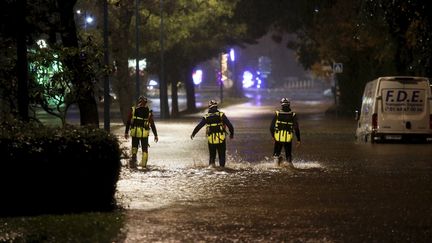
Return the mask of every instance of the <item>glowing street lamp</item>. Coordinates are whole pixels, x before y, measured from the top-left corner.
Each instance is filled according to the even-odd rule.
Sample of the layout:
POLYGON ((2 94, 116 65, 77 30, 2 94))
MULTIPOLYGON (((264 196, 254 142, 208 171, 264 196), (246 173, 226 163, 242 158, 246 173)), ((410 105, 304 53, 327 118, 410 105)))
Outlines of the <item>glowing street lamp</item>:
POLYGON ((95 19, 91 16, 87 16, 85 19, 85 23, 88 24, 92 24, 94 20, 95 19))
MULTIPOLYGON (((87 11, 84 11, 84 29, 87 30, 87 26, 90 25, 92 25, 95 19, 90 15, 87 14, 87 11)), ((76 9, 76 14, 80 17, 83 12, 79 9, 77 11, 76 9)))

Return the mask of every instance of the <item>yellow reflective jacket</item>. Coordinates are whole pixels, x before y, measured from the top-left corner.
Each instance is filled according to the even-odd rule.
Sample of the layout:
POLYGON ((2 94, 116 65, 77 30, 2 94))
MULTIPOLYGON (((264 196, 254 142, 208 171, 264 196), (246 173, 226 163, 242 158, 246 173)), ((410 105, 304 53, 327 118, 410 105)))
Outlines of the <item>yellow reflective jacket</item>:
POLYGON ((136 108, 134 105, 132 108, 132 116, 131 120, 132 120, 130 132, 130 136, 133 137, 141 138, 145 138, 149 136, 150 127, 149 124, 149 120, 151 115, 151 111, 146 107, 140 107, 136 108), (136 114, 137 109, 141 109, 140 108, 144 109, 143 112, 139 112, 142 114, 136 114))
POLYGON ((211 144, 220 144, 224 142, 225 138, 225 133, 226 133, 222 118, 224 113, 222 112, 216 112, 214 113, 209 113, 204 116, 204 118, 206 121, 206 133, 208 138, 208 142, 211 144))
POLYGON ((293 129, 295 113, 291 111, 287 112, 281 111, 276 111, 276 119, 274 133, 274 139, 279 142, 291 142, 291 141, 293 137, 293 129), (282 117, 278 115, 283 114, 285 115, 282 117))

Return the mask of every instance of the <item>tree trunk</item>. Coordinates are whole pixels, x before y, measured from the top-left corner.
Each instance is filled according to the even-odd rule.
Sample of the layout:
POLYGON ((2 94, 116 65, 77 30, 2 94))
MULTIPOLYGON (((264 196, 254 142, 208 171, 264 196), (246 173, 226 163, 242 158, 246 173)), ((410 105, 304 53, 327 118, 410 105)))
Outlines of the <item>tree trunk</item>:
POLYGON ((171 103, 172 109, 171 113, 172 117, 178 117, 179 115, 179 109, 178 98, 178 94, 177 79, 173 78, 176 77, 178 77, 178 75, 174 75, 171 78, 171 103))
POLYGON ((190 112, 196 112, 197 109, 196 106, 195 92, 194 85, 191 73, 193 72, 193 65, 187 65, 185 71, 184 75, 183 75, 185 83, 186 92, 187 104, 187 111, 190 112))
POLYGON ((233 61, 230 61, 231 65, 232 77, 231 77, 233 81, 234 96, 237 97, 241 98, 244 97, 244 93, 242 80, 237 77, 239 77, 237 67, 237 60, 233 61))
POLYGON ((123 123, 126 124, 130 109, 134 102, 134 86, 130 74, 128 63, 130 40, 130 28, 132 17, 134 13, 133 9, 121 7, 116 14, 117 20, 109 26, 113 26, 113 35, 111 35, 112 40, 111 43, 113 55, 112 55, 116 65, 116 71, 112 81, 114 90, 118 96, 118 98, 120 113, 123 123))
POLYGON ((26 0, 19 0, 17 10, 18 8, 17 25, 17 66, 18 90, 18 109, 20 117, 25 122, 29 121, 29 105, 28 82, 28 67, 27 50, 26 39, 27 27, 25 16, 26 18, 26 0))
POLYGON ((169 113, 168 94, 168 89, 167 80, 165 80, 164 74, 163 72, 165 71, 160 71, 159 79, 160 97, 160 118, 163 119, 168 119, 169 117, 169 113))
POLYGON ((119 53, 116 54, 114 50, 112 55, 118 58, 116 62, 117 68, 116 73, 113 80, 113 85, 114 89, 118 95, 119 111, 124 125, 126 124, 131 106, 134 104, 134 88, 133 83, 129 74, 129 70, 128 66, 127 57, 121 57, 125 54, 119 53))
MULTIPOLYGON (((94 95, 93 87, 90 80, 86 79, 88 76, 85 72, 84 65, 79 55, 75 55, 72 60, 68 60, 66 64, 75 72, 72 82, 78 94, 77 101, 80 113, 80 125, 93 125, 99 128, 99 119, 97 105, 94 95)), ((74 19, 74 5, 76 4, 76 0, 66 1, 58 0, 57 3, 59 7, 61 24, 63 27, 61 35, 62 40, 65 47, 79 48, 79 46, 76 27, 74 19)))

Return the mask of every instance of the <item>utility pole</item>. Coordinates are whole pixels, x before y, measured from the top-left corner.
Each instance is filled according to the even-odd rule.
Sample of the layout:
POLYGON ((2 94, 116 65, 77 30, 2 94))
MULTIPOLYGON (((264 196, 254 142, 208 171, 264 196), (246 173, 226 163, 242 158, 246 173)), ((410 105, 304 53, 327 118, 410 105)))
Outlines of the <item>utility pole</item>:
MULTIPOLYGON (((110 91, 110 82, 109 77, 107 73, 105 73, 104 76, 104 128, 108 133, 110 130, 110 105, 111 99, 109 89, 110 91)), ((103 29, 104 51, 104 62, 105 66, 109 67, 109 62, 108 41, 108 5, 107 0, 104 0, 103 6, 104 20, 103 29)))
POLYGON ((163 5, 163 0, 160 0, 160 45, 161 49, 160 54, 160 73, 159 77, 160 79, 159 83, 160 93, 160 115, 161 119, 165 119, 169 118, 168 98, 167 87, 167 83, 165 79, 164 60, 164 27, 163 10, 164 6, 163 5))
POLYGON ((135 22, 136 40, 136 91, 135 100, 139 100, 138 99, 140 95, 140 79, 139 60, 139 17, 139 0, 135 0, 136 5, 135 8, 135 16, 136 24, 135 22))

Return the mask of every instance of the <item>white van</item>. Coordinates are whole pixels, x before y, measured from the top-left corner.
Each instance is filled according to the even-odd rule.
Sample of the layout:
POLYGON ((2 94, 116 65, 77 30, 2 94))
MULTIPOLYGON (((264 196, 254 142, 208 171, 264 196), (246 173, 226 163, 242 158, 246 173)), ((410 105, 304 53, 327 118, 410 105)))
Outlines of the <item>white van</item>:
POLYGON ((429 80, 423 77, 395 76, 397 77, 381 77, 367 83, 364 90, 360 114, 356 118, 358 122, 356 132, 356 136, 358 140, 374 142, 410 140, 432 142, 432 98, 429 80))

